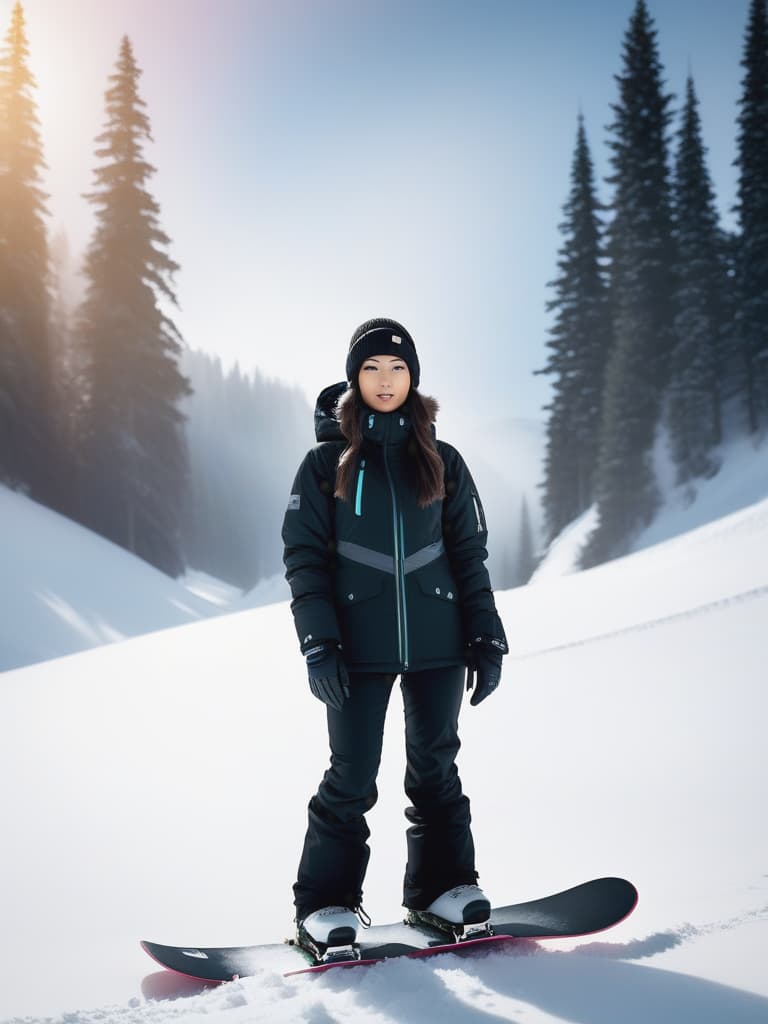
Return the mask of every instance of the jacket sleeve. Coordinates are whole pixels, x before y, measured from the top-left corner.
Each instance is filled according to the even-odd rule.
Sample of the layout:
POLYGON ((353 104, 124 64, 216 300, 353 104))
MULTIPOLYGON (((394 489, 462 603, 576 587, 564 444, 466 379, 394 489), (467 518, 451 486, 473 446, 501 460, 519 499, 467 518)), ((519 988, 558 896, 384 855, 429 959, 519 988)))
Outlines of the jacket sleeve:
POLYGON ((333 565, 335 554, 333 507, 330 484, 321 470, 316 449, 311 449, 302 462, 295 476, 283 521, 282 534, 284 545, 283 561, 286 569, 285 576, 292 592, 291 610, 302 653, 319 640, 341 641, 333 593, 333 565))
POLYGON ((487 558, 487 528, 483 507, 474 481, 466 464, 458 451, 443 441, 441 445, 445 470, 446 496, 443 501, 442 524, 444 543, 454 577, 458 586, 466 642, 482 637, 493 638, 503 641, 503 653, 507 653, 508 647, 503 625, 497 612, 489 575, 485 562, 487 558))

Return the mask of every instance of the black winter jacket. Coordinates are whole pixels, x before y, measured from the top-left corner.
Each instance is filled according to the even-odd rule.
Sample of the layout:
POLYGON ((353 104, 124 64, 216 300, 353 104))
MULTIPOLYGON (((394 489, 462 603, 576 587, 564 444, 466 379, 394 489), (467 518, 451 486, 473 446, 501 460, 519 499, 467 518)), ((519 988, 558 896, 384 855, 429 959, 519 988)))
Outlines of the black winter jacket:
MULTIPOLYGON (((392 412, 376 412, 366 406, 362 425, 363 437, 352 502, 333 497, 337 460, 347 445, 332 408, 346 385, 342 383, 323 389, 314 410, 317 444, 305 456, 295 477, 282 528, 286 574, 292 593, 291 607, 302 653, 321 640, 341 641, 344 663, 353 671, 401 672, 466 663, 468 641, 483 635, 507 641, 497 612, 486 566, 487 529, 480 497, 464 460, 456 449, 433 436, 444 464, 446 498, 421 509, 406 472, 410 431, 407 403, 392 412)), ((432 399, 425 398, 434 416, 438 405, 432 399)))

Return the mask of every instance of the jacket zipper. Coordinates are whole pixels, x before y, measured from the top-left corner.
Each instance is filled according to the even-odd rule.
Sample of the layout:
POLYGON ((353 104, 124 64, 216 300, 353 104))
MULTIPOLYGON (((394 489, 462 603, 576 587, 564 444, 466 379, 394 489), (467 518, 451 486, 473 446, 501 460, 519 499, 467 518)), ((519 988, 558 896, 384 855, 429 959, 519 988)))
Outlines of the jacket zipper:
POLYGON ((409 665, 408 635, 407 624, 406 593, 404 573, 404 553, 405 547, 402 508, 399 512, 400 538, 400 568, 401 588, 403 612, 404 658, 404 666, 406 670, 409 665))
POLYGON ((478 496, 473 492, 470 493, 475 507, 476 521, 477 523, 476 532, 482 532, 484 528, 484 522, 481 514, 478 496))
POLYGON ((355 515, 361 516, 361 505, 363 481, 365 462, 364 457, 361 461, 360 468, 358 474, 357 486, 355 504, 355 515))
POLYGON ((392 502, 395 560, 395 576, 397 607, 398 649, 399 659, 406 671, 408 667, 408 649, 407 626, 405 619, 405 587, 403 561, 402 520, 402 514, 398 522, 398 512, 395 491, 387 460, 386 441, 383 447, 384 461, 392 502))

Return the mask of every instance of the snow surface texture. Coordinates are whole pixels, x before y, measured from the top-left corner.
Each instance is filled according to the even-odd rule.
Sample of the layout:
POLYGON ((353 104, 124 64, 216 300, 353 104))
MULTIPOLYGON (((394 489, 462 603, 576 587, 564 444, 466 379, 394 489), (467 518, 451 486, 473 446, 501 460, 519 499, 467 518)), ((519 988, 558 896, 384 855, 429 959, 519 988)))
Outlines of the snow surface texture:
MULTIPOLYGON (((202 945, 274 942, 291 933, 291 893, 309 799, 327 763, 323 707, 310 696, 287 602, 206 619, 7 673, 0 677, 1 962, 0 1019, 76 1024, 215 1021, 389 1024, 414 1022, 647 1024, 651 1021, 743 1024, 768 1021, 768 860, 765 645, 768 616, 768 501, 764 500, 695 531, 587 572, 496 595, 511 647, 499 690, 481 706, 462 710, 461 775, 471 800, 481 882, 496 904, 528 899, 604 874, 625 875, 639 887, 641 904, 628 920, 604 935, 517 947, 470 958, 445 957, 286 979, 285 950, 266 958, 259 976, 210 989, 158 970, 138 947, 138 939, 202 945)), ((379 923, 398 917, 404 852, 402 710, 397 690, 390 709, 377 806, 369 813, 373 850, 365 894, 366 909, 379 923)), ((60 578, 73 587, 81 575, 110 577, 112 565, 74 560, 60 578)))

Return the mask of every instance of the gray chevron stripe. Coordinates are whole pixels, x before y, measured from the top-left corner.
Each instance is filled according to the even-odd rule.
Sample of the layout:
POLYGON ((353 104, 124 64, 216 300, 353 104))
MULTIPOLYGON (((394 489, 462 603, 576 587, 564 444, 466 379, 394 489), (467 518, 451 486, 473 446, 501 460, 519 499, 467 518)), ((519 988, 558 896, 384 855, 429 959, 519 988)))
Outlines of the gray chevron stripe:
MULTIPOLYGON (((384 554, 373 549, 347 541, 338 541, 336 547, 337 553, 353 561, 376 569, 394 574, 395 570, 394 556, 384 554)), ((444 542, 440 540, 424 547, 405 558, 404 563, 404 570, 406 574, 422 567, 439 557, 444 551, 444 542)))
POLYGON ((338 541, 336 547, 338 553, 351 560, 380 570, 394 574, 395 570, 395 564, 394 557, 351 542, 338 541))
POLYGON ((428 564, 438 558, 444 551, 444 544, 442 539, 438 541, 426 546, 410 555, 405 558, 404 565, 404 572, 408 573, 418 569, 428 564))

